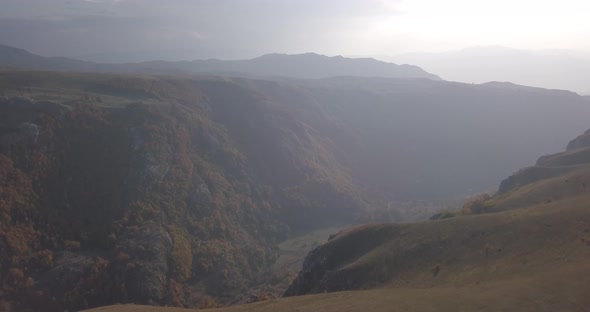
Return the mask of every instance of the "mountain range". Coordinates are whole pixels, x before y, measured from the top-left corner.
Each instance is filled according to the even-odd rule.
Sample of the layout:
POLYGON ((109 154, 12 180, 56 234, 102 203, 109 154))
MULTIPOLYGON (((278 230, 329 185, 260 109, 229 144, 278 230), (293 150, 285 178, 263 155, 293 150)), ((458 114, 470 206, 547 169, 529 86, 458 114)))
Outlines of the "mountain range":
POLYGON ((381 77, 394 78, 425 78, 439 80, 440 78, 435 75, 428 73, 416 66, 406 65, 398 65, 367 58, 361 59, 355 59, 340 57, 329 57, 312 53, 295 55, 275 54, 269 54, 254 59, 229 61, 215 60, 175 61, 153 61, 137 63, 113 64, 102 64, 60 57, 45 57, 33 54, 25 50, 3 45, 0 45, 0 66, 42 70, 59 70, 97 72, 159 73, 176 74, 215 74, 232 75, 288 77, 297 78, 325 78, 337 76, 381 77))

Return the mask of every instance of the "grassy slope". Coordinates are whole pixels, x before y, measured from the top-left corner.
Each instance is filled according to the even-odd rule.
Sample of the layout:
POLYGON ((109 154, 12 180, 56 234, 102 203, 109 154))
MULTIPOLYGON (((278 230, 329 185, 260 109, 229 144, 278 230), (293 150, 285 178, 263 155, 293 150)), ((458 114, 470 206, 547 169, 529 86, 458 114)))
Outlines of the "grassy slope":
MULTIPOLYGON (((487 202, 488 212, 498 212, 543 203, 547 203, 565 198, 586 194, 590 185, 590 148, 584 147, 541 157, 535 166, 522 169, 501 183, 500 190, 494 197, 487 202)), ((583 145, 584 135, 569 143, 576 142, 583 145)))
POLYGON ((492 211, 501 211, 513 209, 520 207, 544 203, 547 203, 569 197, 583 195, 589 191, 590 183, 590 165, 583 165, 570 172, 557 177, 542 180, 519 187, 505 194, 501 194, 494 197, 491 201, 493 205, 492 211))
MULTIPOLYGON (((462 311, 501 311, 506 309, 524 311, 581 311, 590 306, 590 298, 586 295, 590 290, 590 264, 587 260, 590 255, 590 195, 586 194, 526 208, 491 214, 404 225, 379 225, 357 228, 341 234, 322 248, 329 258, 330 247, 354 241, 354 237, 370 231, 373 238, 380 233, 387 238, 367 252, 355 254, 355 246, 348 246, 348 260, 338 264, 332 269, 343 272, 361 268, 368 278, 363 288, 378 287, 372 290, 341 292, 286 298, 258 304, 231 307, 220 311, 462 311), (388 278, 380 285, 370 285, 377 275, 388 278), (432 270, 437 266, 441 269, 435 277, 432 270)), ((124 312, 131 311, 180 311, 172 309, 129 306, 113 306, 92 311, 124 312)))
MULTIPOLYGON (((338 312, 345 311, 438 311, 584 311, 590 304, 590 299, 587 295, 590 278, 590 265, 586 262, 572 263, 559 269, 530 277, 521 277, 506 281, 463 287, 442 287, 423 289, 395 289, 391 288, 359 291, 342 292, 285 298, 266 302, 212 310, 222 312, 244 312, 297 311, 301 312, 312 311, 338 312)), ((162 308, 128 305, 120 305, 89 310, 95 312, 179 312, 188 310, 173 308, 162 308)))

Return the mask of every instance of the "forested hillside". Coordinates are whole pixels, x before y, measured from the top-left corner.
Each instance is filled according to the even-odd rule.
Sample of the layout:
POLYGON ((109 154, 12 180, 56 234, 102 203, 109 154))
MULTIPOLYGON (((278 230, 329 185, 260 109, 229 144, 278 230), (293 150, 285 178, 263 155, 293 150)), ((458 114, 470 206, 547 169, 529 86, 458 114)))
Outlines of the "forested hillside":
POLYGON ((320 138, 307 134, 306 126, 281 109, 259 98, 257 94, 230 82, 216 79, 198 81, 133 77, 94 77, 56 74, 47 79, 44 74, 10 73, 11 84, 25 78, 32 85, 24 87, 33 97, 61 97, 60 103, 9 96, 2 98, 2 144, 1 267, 5 298, 23 304, 16 309, 53 310, 76 309, 116 302, 209 306, 216 301, 228 303, 245 295, 246 287, 256 282, 276 256, 275 245, 293 231, 330 223, 351 223, 363 206, 345 173, 335 168, 328 152, 320 152, 320 138), (77 93, 88 88, 100 94, 77 93))

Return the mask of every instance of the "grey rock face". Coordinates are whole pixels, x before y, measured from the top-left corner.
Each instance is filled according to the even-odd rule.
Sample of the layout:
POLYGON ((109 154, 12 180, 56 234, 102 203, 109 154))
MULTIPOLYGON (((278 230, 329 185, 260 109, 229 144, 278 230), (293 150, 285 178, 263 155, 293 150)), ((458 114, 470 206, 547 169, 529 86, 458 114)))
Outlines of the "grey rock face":
POLYGON ((147 222, 139 228, 132 231, 128 230, 121 238, 121 244, 119 250, 133 256, 133 261, 138 264, 134 269, 127 273, 128 275, 126 282, 130 297, 135 299, 142 303, 157 303, 162 301, 166 293, 166 288, 168 281, 169 269, 168 262, 172 246, 172 239, 167 231, 160 225, 153 222, 147 222))

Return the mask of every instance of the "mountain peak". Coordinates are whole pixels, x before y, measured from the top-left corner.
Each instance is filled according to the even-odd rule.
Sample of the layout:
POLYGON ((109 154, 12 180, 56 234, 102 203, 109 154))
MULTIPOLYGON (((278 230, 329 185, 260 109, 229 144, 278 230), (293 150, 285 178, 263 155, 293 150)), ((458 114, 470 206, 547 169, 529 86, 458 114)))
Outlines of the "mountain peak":
POLYGON ((24 49, 14 47, 6 45, 0 44, 0 60, 3 60, 8 57, 23 56, 30 57, 35 55, 33 54, 28 51, 24 49))
POLYGON ((341 55, 335 56, 329 56, 311 52, 299 54, 280 54, 276 53, 264 55, 260 57, 249 60, 244 60, 240 61, 243 68, 247 68, 250 73, 260 76, 279 76, 299 78, 310 78, 315 79, 342 76, 397 78, 426 78, 434 80, 442 80, 437 76, 429 73, 417 66, 411 65, 400 65, 382 61, 371 58, 349 58, 341 55))
MULTIPOLYGON (((294 54, 278 53, 273 53, 265 54, 259 57, 255 58, 254 59, 254 60, 259 59, 280 59, 295 58, 299 58, 304 59, 302 58, 315 59, 323 59, 338 58, 336 57, 331 57, 326 55, 320 54, 313 52, 307 52, 305 53, 294 54)), ((342 58, 342 56, 339 57, 342 58)))

